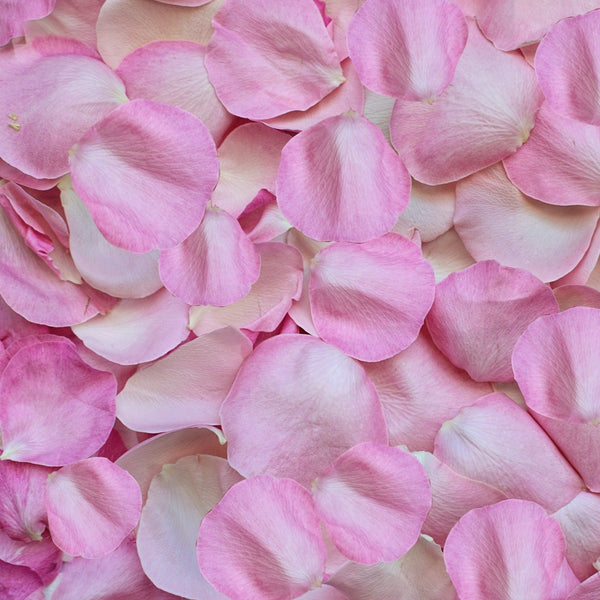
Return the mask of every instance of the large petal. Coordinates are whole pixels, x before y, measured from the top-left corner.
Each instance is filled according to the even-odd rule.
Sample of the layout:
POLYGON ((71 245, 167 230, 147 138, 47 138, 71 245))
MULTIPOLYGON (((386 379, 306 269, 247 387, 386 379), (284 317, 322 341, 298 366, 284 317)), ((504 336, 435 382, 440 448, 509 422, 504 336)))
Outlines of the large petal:
POLYGON ((92 368, 81 359, 68 339, 58 337, 54 340, 37 343, 21 348, 13 357, 0 377, 0 429, 2 433, 3 451, 1 458, 53 466, 58 466, 82 459, 97 451, 106 440, 114 424, 115 410, 116 381, 112 374, 92 368))
POLYGON ((235 484, 201 523, 197 546, 198 559, 202 573, 217 589, 233 600, 279 600, 283 598, 293 599, 321 584, 325 574, 326 552, 319 521, 310 493, 293 480, 260 476, 235 484))
POLYGON ((223 430, 228 441, 228 455, 231 465, 246 477, 265 473, 274 476, 291 477, 307 485, 334 460, 346 450, 361 442, 387 443, 387 435, 381 407, 375 389, 360 365, 334 347, 307 335, 286 334, 273 337, 261 343, 245 361, 221 410, 223 430))
POLYGON ((355 15, 348 30, 348 45, 351 57, 364 85, 378 93, 408 100, 434 100, 448 85, 452 79, 458 61, 467 41, 467 27, 461 10, 454 4, 446 0, 367 0, 355 15))
POLYGON ((380 236, 391 230, 399 214, 407 206, 410 189, 410 179, 404 166, 387 142, 379 128, 362 116, 351 112, 327 119, 296 135, 283 150, 277 180, 277 198, 284 216, 302 232, 318 240, 361 242, 380 236))
POLYGON ((218 179, 218 167, 215 144, 202 121, 181 109, 138 98, 116 109, 95 126, 88 130, 70 152, 70 158, 73 186, 88 208, 97 226, 109 242, 118 247, 135 252, 146 252, 154 248, 167 248, 178 244, 194 231, 203 218, 206 205, 218 179))
POLYGON ((231 113, 253 120, 267 119, 295 110, 304 110, 315 104, 344 81, 338 58, 319 11, 313 0, 228 0, 217 14, 213 22, 215 32, 209 44, 205 63, 210 79, 221 101, 231 113))

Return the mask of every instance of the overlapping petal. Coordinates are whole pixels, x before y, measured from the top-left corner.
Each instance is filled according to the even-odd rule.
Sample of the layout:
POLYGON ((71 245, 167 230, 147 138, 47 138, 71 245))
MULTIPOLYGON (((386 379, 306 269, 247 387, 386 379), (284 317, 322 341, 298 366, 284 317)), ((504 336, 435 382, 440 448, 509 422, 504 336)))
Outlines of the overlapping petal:
POLYGON ((26 21, 41 18, 45 16, 54 9, 55 0, 35 0, 28 2, 21 2, 18 0, 3 0, 0 4, 0 46, 7 44, 12 38, 24 35, 24 25, 26 21))

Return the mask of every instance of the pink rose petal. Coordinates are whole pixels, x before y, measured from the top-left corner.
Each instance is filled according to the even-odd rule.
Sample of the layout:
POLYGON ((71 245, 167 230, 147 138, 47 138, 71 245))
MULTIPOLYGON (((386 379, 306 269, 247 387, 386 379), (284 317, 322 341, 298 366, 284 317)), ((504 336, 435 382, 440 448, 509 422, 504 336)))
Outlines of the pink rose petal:
POLYGON ((55 340, 38 343, 23 348, 14 355, 0 377, 0 430, 2 434, 3 450, 1 458, 53 466, 58 466, 76 461, 89 456, 101 447, 106 440, 114 424, 116 383, 113 375, 93 368, 82 361, 71 342, 58 336, 55 340))
POLYGON ((50 476, 46 488, 46 503, 49 527, 53 540, 58 547, 69 554, 86 558, 98 558, 115 550, 138 523, 141 509, 141 493, 138 485, 131 475, 105 458, 94 457, 61 468, 50 476))
POLYGON ((198 561, 203 575, 220 591, 233 600, 278 600, 282 598, 293 599, 320 585, 324 577, 326 553, 319 522, 310 493, 294 480, 260 476, 234 485, 217 505, 202 521, 197 544, 198 561))
POLYGON ((452 273, 463 270, 476 263, 465 247, 454 227, 435 239, 422 245, 422 250, 424 258, 430 263, 434 271, 436 283, 441 281, 452 273))
POLYGON ((231 466, 247 477, 260 474, 294 478, 306 485, 343 452, 361 442, 387 443, 387 435, 381 407, 375 389, 360 365, 332 346, 306 335, 285 334, 270 338, 259 345, 243 364, 229 394, 221 408, 221 417, 224 434, 228 441, 228 456, 231 466))
POLYGON ((567 598, 567 600, 596 600, 600 593, 600 573, 596 573, 584 581, 571 592, 567 598))
POLYGON ((24 566, 19 566, 7 563, 0 560, 0 590, 3 600, 28 600, 31 594, 42 587, 42 582, 36 573, 30 569, 24 566))
POLYGON ((24 35, 24 25, 26 21, 41 18, 50 13, 54 7, 55 0, 33 0, 25 2, 17 0, 0 0, 0 46, 7 44, 12 38, 24 35))

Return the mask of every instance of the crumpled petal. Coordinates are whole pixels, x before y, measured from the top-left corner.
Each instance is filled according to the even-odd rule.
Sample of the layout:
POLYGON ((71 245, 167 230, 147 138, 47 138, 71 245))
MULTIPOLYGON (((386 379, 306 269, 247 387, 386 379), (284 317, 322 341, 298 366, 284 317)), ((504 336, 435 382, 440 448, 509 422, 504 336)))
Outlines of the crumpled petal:
POLYGON ((14 355, 0 377, 0 430, 2 434, 3 452, 0 458, 52 466, 58 466, 80 460, 91 455, 104 444, 114 424, 115 412, 116 380, 112 374, 92 368, 79 357, 71 341, 57 336, 55 339, 32 344, 22 348, 14 355))
POLYGON ((316 4, 311 0, 228 0, 213 19, 214 34, 208 46, 205 62, 209 77, 220 100, 232 114, 254 120, 268 119, 295 110, 305 110, 315 104, 344 81, 338 57, 316 4))
POLYGON ((352 112, 327 119, 296 135, 283 150, 277 180, 277 196, 281 211, 294 227, 316 240, 362 242, 381 236, 393 228, 399 213, 407 206, 410 190, 410 179, 404 166, 387 142, 379 128, 363 117, 352 112))
POLYGON ((294 478, 306 486, 344 451, 362 442, 387 443, 387 435, 380 402, 374 387, 360 365, 336 348, 308 335, 286 334, 270 338, 259 345, 243 364, 228 396, 221 407, 222 428, 228 441, 228 456, 231 466, 247 477, 260 474, 294 478), (290 384, 302 380, 302 386, 290 384))
POLYGON ((49 476, 46 488, 46 504, 49 527, 54 543, 65 552, 73 556, 81 556, 85 558, 98 558, 115 550, 138 523, 141 509, 141 492, 135 479, 124 470, 105 458, 93 457, 63 467, 49 476))
POLYGON ((325 575, 326 548, 321 535, 321 528, 310 493, 294 480, 260 476, 238 483, 231 488, 201 523, 197 546, 198 560, 203 575, 220 591, 232 600, 279 600, 283 598, 293 599, 321 584, 325 575))
POLYGON ((413 101, 434 100, 448 85, 452 79, 456 65, 465 46, 468 34, 464 16, 456 5, 446 0, 367 0, 354 16, 348 30, 348 44, 350 55, 365 86, 378 93, 413 101))
POLYGON ((88 130, 70 152, 70 159, 73 187, 86 205, 99 229, 109 242, 118 247, 135 252, 146 252, 155 248, 168 248, 180 243, 194 231, 203 218, 206 205, 218 179, 218 167, 215 144, 202 121, 181 109, 138 98, 114 110, 95 126, 88 130))

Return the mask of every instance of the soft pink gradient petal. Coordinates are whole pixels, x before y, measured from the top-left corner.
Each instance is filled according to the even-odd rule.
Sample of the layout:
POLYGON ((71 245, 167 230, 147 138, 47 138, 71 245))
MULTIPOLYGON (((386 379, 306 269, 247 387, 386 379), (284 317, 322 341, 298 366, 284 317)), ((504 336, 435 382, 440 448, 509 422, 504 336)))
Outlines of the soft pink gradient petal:
POLYGON ((177 597, 155 588, 142 570, 133 539, 126 539, 117 549, 103 557, 93 560, 89 560, 82 558, 75 558, 65 565, 57 582, 58 584, 49 595, 49 600, 112 600, 180 600, 177 597))
POLYGON ((538 504, 521 500, 506 500, 493 505, 472 510, 463 517, 448 535, 444 549, 444 555, 449 574, 462 600, 520 600, 524 598, 531 600, 547 600, 564 557, 565 541, 559 526, 538 504))
POLYGON ((563 117, 554 112, 545 102, 537 114, 535 126, 527 142, 513 155, 504 160, 504 165, 509 178, 523 193, 547 203, 563 206, 579 205, 600 206, 600 194, 597 189, 600 178, 600 131, 598 127, 563 117))
POLYGON ((348 30, 348 45, 350 55, 365 86, 380 94, 414 101, 435 99, 451 82, 458 61, 467 41, 467 26, 461 10, 454 4, 446 0, 367 0, 354 16, 348 30))
POLYGON ((581 260, 589 245, 600 213, 596 208, 579 206, 559 207, 543 203, 526 196, 508 179, 502 165, 497 164, 458 182, 456 189, 456 209, 454 217, 454 225, 470 254, 479 261, 494 259, 504 265, 527 270, 543 281, 553 281, 569 273, 581 260))
POLYGON ((231 328, 227 328, 199 337, 178 347, 167 356, 134 374, 117 397, 117 418, 132 430, 158 433, 198 425, 220 425, 219 408, 226 396, 243 361, 251 353, 252 345, 243 333, 231 328))
POLYGON ((282 214, 277 203, 276 198, 273 194, 265 189, 261 189, 239 217, 238 220, 240 225, 250 240, 254 243, 268 242, 287 232, 292 227, 282 214))
POLYGON ((452 274, 437 285, 435 300, 426 320, 428 329, 434 342, 453 364, 464 369, 477 381, 513 381, 511 357, 514 344, 530 323, 540 316, 558 312, 558 305, 550 288, 527 271, 503 266, 494 261, 483 261, 461 272, 452 274))
POLYGON ((551 592, 548 600, 564 600, 572 590, 573 590, 579 585, 580 581, 574 573, 569 564, 566 558, 564 558, 560 568, 555 578, 551 592))
POLYGON ((113 375, 90 367, 80 358, 71 341, 57 336, 55 340, 38 343, 22 348, 13 356, 0 379, 0 409, 3 452, 0 458, 52 466, 58 466, 83 459, 99 449, 106 440, 114 424, 116 383, 113 375))
POLYGON ((26 3, 21 0, 0 0, 0 46, 7 44, 12 38, 24 35, 24 26, 26 21, 42 18, 51 12, 54 8, 55 0, 28 0, 26 3))
POLYGON ((422 245, 422 251, 423 255, 433 268, 436 282, 440 282, 452 273, 463 270, 477 262, 474 259, 468 252, 454 227, 435 239, 422 245))
POLYGON ((0 112, 3 116, 3 134, 0 138, 0 154, 3 160, 30 176, 40 179, 60 177, 69 171, 67 151, 87 130, 112 110, 127 100, 123 83, 107 66, 92 56, 84 54, 80 47, 74 42, 48 38, 20 47, 13 52, 6 52, 0 55, 0 112))
POLYGON ((463 408, 455 418, 445 423, 436 437, 434 453, 436 457, 462 476, 486 483, 511 497, 534 501, 551 511, 557 510, 572 500, 583 488, 583 482, 543 430, 527 412, 502 393, 495 393, 484 397, 476 404, 463 408))
POLYGON ((596 573, 584 581, 569 594, 566 600, 596 600, 600 594, 600 573, 596 573))
POLYGON ((421 450, 433 451, 435 437, 442 424, 456 415, 461 408, 474 403, 482 396, 492 392, 490 383, 481 383, 471 380, 465 372, 452 365, 433 343, 425 328, 410 346, 395 356, 377 363, 364 363, 363 366, 376 388, 382 403, 391 445, 403 445, 414 451, 421 450))
POLYGON ((202 576, 197 560, 196 549, 199 528, 203 518, 221 499, 225 492, 243 478, 222 458, 204 455, 182 457, 174 464, 166 464, 160 473, 153 478, 141 516, 137 537, 138 552, 143 569, 157 587, 190 600, 224 600, 225 596, 216 591, 202 576))
POLYGON ((174 463, 181 457, 197 454, 208 454, 216 456, 225 457, 227 448, 223 445, 224 440, 217 436, 217 430, 210 428, 189 428, 154 436, 129 450, 117 460, 116 464, 130 473, 136 480, 141 488, 143 501, 145 503, 149 486, 153 477, 161 471, 163 464, 174 463))
POLYGON ((179 245, 162 251, 159 262, 160 276, 166 288, 190 305, 227 306, 245 297, 260 275, 260 255, 236 219, 218 207, 209 207, 199 227, 179 245))
POLYGON ((596 0, 554 0, 550 4, 540 0, 528 0, 524 2, 517 0, 473 0, 471 3, 477 19, 485 35, 501 50, 511 50, 537 41, 544 36, 553 25, 559 21, 568 17, 581 14, 599 7, 600 3, 596 0))
POLYGON ((431 493, 428 479, 424 469, 416 458, 400 449, 373 443, 364 443, 351 448, 334 461, 310 486, 318 514, 338 549, 351 560, 365 564, 395 560, 407 552, 417 541, 424 521, 431 506, 431 493))
POLYGON ((219 98, 231 113, 253 120, 268 119, 295 110, 305 110, 312 106, 341 84, 344 80, 338 58, 318 8, 312 0, 228 0, 214 18, 213 25, 215 32, 208 46, 205 64, 211 81, 219 98))
POLYGON ((302 258, 297 250, 285 244, 277 242, 268 242, 255 245, 261 257, 261 271, 258 279, 244 298, 226 307, 204 306, 193 306, 190 311, 190 326, 197 336, 229 326, 247 329, 258 332, 263 331, 270 332, 276 329, 290 308, 293 300, 300 298, 303 277, 302 258))
POLYGON ((228 441, 228 456, 231 465, 246 477, 265 474, 281 477, 291 477, 307 485, 334 460, 346 450, 362 442, 388 443, 381 405, 375 389, 360 365, 336 348, 307 335, 286 334, 270 338, 259 345, 243 364, 229 394, 221 408, 221 417, 224 434, 228 441))
POLYGON ((27 600, 34 592, 42 587, 42 583, 38 575, 28 567, 15 565, 0 560, 0 590, 3 600, 27 600))
POLYGON ((404 166, 387 142, 379 128, 362 116, 351 112, 324 120, 295 136, 283 150, 277 180, 277 197, 282 212, 292 225, 304 233, 318 240, 361 242, 380 236, 391 230, 399 214, 407 206, 410 189, 410 179, 404 166))
POLYGON ((108 314, 97 317, 79 325, 73 326, 73 332, 87 347, 101 356, 113 362, 124 365, 146 362, 159 358, 185 340, 189 334, 188 324, 189 306, 163 288, 152 295, 142 299, 124 299, 108 314))
POLYGON ((115 71, 124 83, 129 99, 144 98, 161 103, 179 107, 193 114, 203 121, 217 144, 221 142, 225 134, 234 122, 234 117, 229 114, 218 99, 210 82, 204 65, 205 47, 199 44, 183 41, 157 41, 145 45, 125 57, 115 71))
POLYGON ((72 188, 68 179, 58 184, 61 189, 61 200, 69 230, 69 251, 80 274, 92 287, 119 298, 129 298, 144 297, 152 294, 162 287, 158 271, 158 250, 153 250, 144 254, 133 253, 110 244, 96 226, 85 204, 72 188))
POLYGON ((130 474, 107 459, 98 457, 83 460, 61 468, 50 476, 46 488, 46 503, 49 527, 54 543, 65 552, 73 556, 81 556, 85 558, 98 558, 115 550, 138 523, 142 504, 141 494, 138 484, 130 474))
POLYGON ((475 22, 469 19, 469 37, 464 51, 458 63, 452 84, 433 103, 398 100, 394 108, 390 127, 393 144, 413 177, 424 183, 432 185, 455 181, 503 159, 516 151, 528 137, 534 123, 535 114, 544 98, 538 88, 534 72, 521 55, 505 53, 498 50, 481 34, 475 22))
POLYGON ((380 562, 370 566, 349 562, 342 567, 328 580, 328 584, 344 592, 350 600, 386 600, 457 600, 456 594, 445 568, 443 556, 440 547, 421 536, 416 544, 401 558, 392 562, 380 562))
POLYGON ((289 134, 277 131, 259 123, 246 123, 233 130, 220 145, 217 152, 220 172, 218 183, 211 198, 211 203, 225 210, 234 217, 239 217, 262 189, 275 194, 275 184, 280 161, 281 151, 291 138, 289 134))
POLYGON ((117 68, 122 60, 129 54, 138 48, 150 42, 172 40, 189 41, 207 45, 213 33, 211 21, 223 3, 223 0, 213 0, 204 6, 196 7, 178 7, 151 0, 105 0, 97 20, 96 30, 98 39, 98 49, 104 61, 113 68, 117 68))
POLYGON ((193 7, 202 6, 212 1, 213 0, 154 0, 167 4, 177 6, 184 6, 193 7))
POLYGON ((283 598, 293 599, 321 584, 325 575, 326 548, 321 535, 321 528, 310 493, 294 480, 262 476, 236 483, 201 523, 197 545, 198 562, 203 575, 221 592, 233 600, 279 600, 283 598))
POLYGON ((379 361, 391 357, 407 347, 415 340, 433 301, 435 286, 433 272, 417 246, 407 239, 397 234, 387 235, 362 244, 335 243, 320 251, 314 260, 310 276, 309 293, 313 321, 320 338, 336 346, 352 357, 371 362, 379 361))
POLYGON ((206 205, 218 179, 218 165, 215 145, 209 132, 201 121, 184 110, 138 98, 122 106, 112 112, 83 136, 70 152, 73 187, 86 205, 99 229, 109 242, 118 247, 135 252, 146 252, 155 248, 168 248, 181 242, 195 230, 203 218, 206 205))

